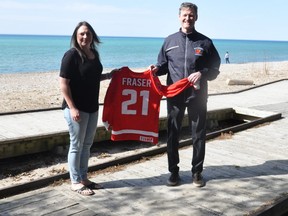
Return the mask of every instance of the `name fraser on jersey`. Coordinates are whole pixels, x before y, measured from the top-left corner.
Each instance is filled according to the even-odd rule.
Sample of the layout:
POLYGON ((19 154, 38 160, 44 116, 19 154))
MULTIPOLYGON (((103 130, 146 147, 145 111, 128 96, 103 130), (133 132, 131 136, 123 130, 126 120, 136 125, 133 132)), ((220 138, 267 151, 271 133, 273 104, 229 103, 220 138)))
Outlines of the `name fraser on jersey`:
POLYGON ((122 85, 131 86, 136 86, 147 87, 151 87, 151 80, 138 78, 131 78, 123 77, 122 80, 122 85))

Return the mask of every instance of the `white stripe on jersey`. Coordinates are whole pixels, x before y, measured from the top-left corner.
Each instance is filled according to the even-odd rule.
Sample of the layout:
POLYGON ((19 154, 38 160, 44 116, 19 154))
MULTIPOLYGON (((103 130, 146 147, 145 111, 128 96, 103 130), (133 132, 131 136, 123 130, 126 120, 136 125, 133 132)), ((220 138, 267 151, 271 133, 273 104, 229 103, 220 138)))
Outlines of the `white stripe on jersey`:
POLYGON ((148 131, 139 130, 129 129, 123 129, 125 130, 120 130, 116 131, 112 130, 112 134, 114 135, 127 134, 131 133, 129 134, 139 134, 149 136, 158 137, 158 133, 156 133, 148 131))

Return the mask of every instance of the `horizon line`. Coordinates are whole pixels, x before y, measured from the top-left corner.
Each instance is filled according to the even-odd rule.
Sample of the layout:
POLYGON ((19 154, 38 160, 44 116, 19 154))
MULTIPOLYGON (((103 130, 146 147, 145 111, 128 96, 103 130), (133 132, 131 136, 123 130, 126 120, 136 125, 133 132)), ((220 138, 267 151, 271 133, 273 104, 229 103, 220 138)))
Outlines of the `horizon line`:
MULTIPOLYGON (((0 33, 0 36, 42 36, 59 37, 71 37, 71 35, 60 35, 54 34, 56 35, 50 34, 26 34, 4 33, 0 33)), ((282 40, 264 39, 237 39, 219 38, 210 38, 213 40, 223 40, 240 41, 238 40, 247 41, 266 41, 283 42, 288 42, 288 40, 282 40)), ((98 35, 99 37, 116 38, 156 38, 163 39, 167 37, 153 36, 123 36, 125 35, 119 36, 100 35, 102 36, 98 35)))

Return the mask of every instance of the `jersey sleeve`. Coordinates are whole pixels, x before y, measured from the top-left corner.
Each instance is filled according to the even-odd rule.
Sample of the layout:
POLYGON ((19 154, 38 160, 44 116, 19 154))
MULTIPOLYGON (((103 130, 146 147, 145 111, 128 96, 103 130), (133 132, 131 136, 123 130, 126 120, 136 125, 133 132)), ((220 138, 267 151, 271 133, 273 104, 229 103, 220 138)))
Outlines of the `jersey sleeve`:
POLYGON ((188 78, 184 78, 168 86, 162 85, 158 77, 159 76, 154 75, 153 72, 150 72, 152 83, 153 84, 155 89, 158 93, 159 95, 167 97, 173 97, 179 94, 186 89, 192 86, 194 85, 190 82, 189 82, 188 78))
POLYGON ((193 86, 193 85, 187 78, 183 78, 185 79, 182 79, 168 86, 165 86, 163 92, 164 90, 164 96, 169 97, 173 97, 177 95, 186 89, 193 86))
POLYGON ((105 95, 104 102, 102 117, 102 121, 106 129, 107 130, 111 129, 113 124, 113 109, 114 105, 113 104, 114 100, 113 99, 113 95, 115 95, 115 93, 116 89, 112 86, 114 86, 113 83, 116 82, 117 82, 116 74, 114 74, 111 80, 105 95))

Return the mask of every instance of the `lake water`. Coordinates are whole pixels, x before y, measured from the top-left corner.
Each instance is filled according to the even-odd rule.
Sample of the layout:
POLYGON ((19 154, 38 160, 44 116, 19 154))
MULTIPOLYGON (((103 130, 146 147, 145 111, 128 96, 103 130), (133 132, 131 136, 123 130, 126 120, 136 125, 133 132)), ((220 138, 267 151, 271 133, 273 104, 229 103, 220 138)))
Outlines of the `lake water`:
MULTIPOLYGON (((0 56, 0 74, 7 73, 39 72, 58 71, 60 67, 62 56, 70 48, 70 36, 55 36, 33 35, 0 35, 0 45, 1 49, 0 56)), ((152 64, 156 63, 158 53, 165 38, 125 37, 100 37, 102 43, 99 46, 100 57, 104 68, 118 68, 124 66, 128 66, 131 68, 145 68, 152 64)), ((230 62, 239 64, 251 62, 288 61, 288 41, 267 41, 245 40, 226 40, 212 39, 221 57, 223 64, 225 52, 229 50, 230 58, 230 62)))

